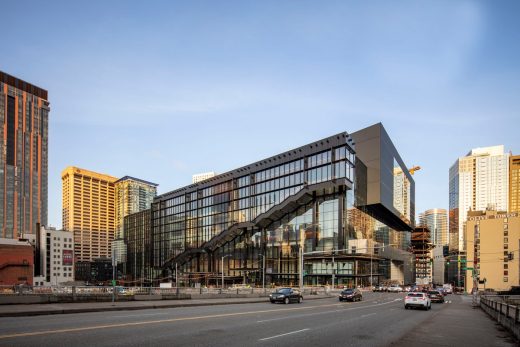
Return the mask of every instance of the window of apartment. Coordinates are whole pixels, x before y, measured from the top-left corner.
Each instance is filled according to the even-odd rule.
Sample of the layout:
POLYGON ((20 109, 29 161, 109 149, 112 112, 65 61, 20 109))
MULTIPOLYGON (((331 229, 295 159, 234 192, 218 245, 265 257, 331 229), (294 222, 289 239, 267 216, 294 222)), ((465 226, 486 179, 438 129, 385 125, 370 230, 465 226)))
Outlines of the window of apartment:
POLYGON ((508 277, 504 277, 503 280, 504 282, 508 282, 508 277))
POLYGON ((508 276, 508 271, 506 270, 504 270, 504 276, 508 276))
POLYGON ((504 264, 503 268, 504 266, 504 269, 508 269, 508 264, 504 264))
POLYGON ((506 237, 504 237, 504 243, 507 243, 508 242, 508 238, 506 237))
POLYGON ((504 249, 508 249, 508 245, 506 244, 504 244, 504 249))

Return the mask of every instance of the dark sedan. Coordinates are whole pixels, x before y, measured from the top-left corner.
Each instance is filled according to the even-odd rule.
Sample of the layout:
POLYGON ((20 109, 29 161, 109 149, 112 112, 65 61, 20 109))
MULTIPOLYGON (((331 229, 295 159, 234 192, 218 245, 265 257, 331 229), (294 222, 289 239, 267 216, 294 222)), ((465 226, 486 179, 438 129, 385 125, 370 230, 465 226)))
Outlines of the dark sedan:
POLYGON ((288 304, 291 302, 296 302, 300 303, 303 301, 303 297, 300 291, 290 288, 281 288, 276 291, 270 294, 269 299, 270 297, 270 302, 273 303, 279 302, 281 303, 288 304))
POLYGON ((433 291, 428 291, 428 295, 430 298, 432 303, 433 302, 440 303, 444 303, 444 295, 440 292, 436 290, 431 290, 433 291))
POLYGON ((340 293, 339 297, 339 301, 361 301, 362 299, 362 294, 360 290, 358 289, 345 289, 340 293))

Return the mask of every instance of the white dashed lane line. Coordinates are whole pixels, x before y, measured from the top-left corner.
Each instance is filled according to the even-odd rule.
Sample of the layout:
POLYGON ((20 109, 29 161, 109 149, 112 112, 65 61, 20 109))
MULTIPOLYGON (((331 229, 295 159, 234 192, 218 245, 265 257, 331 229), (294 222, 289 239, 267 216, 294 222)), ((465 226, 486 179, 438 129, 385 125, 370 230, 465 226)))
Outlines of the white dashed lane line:
POLYGON ((274 339, 276 338, 285 336, 294 334, 299 333, 310 330, 311 329, 308 328, 304 329, 287 333, 282 334, 269 337, 265 338, 259 339, 259 341, 264 341, 274 339))

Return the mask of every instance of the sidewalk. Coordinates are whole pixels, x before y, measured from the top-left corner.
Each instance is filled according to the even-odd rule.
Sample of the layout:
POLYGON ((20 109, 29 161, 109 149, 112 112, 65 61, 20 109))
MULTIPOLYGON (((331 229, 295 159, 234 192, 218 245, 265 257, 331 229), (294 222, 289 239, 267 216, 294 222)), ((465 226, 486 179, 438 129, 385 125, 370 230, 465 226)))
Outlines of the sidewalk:
POLYGON ((432 313, 432 317, 419 327, 410 332, 392 345, 401 347, 422 345, 420 346, 462 346, 466 345, 474 347, 501 347, 518 346, 517 342, 513 336, 494 321, 481 309, 472 307, 472 296, 451 295, 446 299, 451 301, 451 303, 446 303, 442 309, 432 313))
MULTIPOLYGON (((186 307, 239 304, 266 302, 270 299, 266 297, 260 297, 258 298, 234 298, 212 299, 167 300, 142 301, 110 302, 69 303, 45 304, 35 304, 23 305, 19 304, 11 305, 0 305, 0 317, 30 316, 41 315, 66 314, 93 312, 112 311, 135 310, 186 307)), ((304 300, 312 300, 330 298, 330 296, 323 296, 307 296, 304 300)))

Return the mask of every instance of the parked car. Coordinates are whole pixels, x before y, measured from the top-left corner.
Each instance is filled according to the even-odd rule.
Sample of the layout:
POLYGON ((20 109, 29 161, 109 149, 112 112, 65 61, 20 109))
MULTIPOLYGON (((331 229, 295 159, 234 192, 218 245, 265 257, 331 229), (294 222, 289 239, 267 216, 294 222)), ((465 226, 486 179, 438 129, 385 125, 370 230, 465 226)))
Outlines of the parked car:
POLYGON ((379 292, 383 291, 382 288, 384 288, 380 285, 377 285, 373 287, 373 292, 379 292))
POLYGON ((431 309, 431 301, 427 294, 426 293, 418 292, 409 292, 406 296, 404 301, 404 305, 405 309, 418 307, 419 308, 423 308, 421 309, 427 310, 431 309))
POLYGON ((428 295, 431 301, 431 302, 444 303, 444 297, 442 293, 436 290, 430 290, 429 292, 428 290, 428 295))
POLYGON ((361 301, 362 299, 362 294, 360 290, 356 288, 352 289, 346 289, 341 292, 339 296, 339 301, 361 301))
POLYGON ((289 288, 280 288, 274 292, 269 295, 270 302, 273 303, 280 302, 285 304, 289 304, 291 302, 295 302, 302 303, 303 299, 303 297, 300 291, 295 289, 289 288))
POLYGON ((392 285, 388 287, 387 291, 390 292, 399 293, 403 291, 401 287, 398 285, 392 285))

